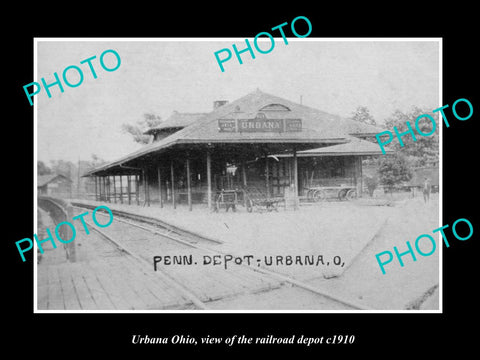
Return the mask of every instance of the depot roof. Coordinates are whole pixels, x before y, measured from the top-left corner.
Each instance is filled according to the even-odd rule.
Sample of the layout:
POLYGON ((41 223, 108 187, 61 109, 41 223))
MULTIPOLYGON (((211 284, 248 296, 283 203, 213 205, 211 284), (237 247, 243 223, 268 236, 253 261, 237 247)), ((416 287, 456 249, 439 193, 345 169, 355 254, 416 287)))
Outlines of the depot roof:
POLYGON ((289 141, 293 142, 337 140, 344 139, 350 135, 362 135, 375 134, 383 130, 379 128, 355 121, 346 119, 315 109, 257 90, 237 100, 222 106, 211 112, 199 118, 189 126, 155 144, 160 147, 167 146, 172 143, 211 142, 229 142, 246 143, 258 141, 265 142, 289 141), (219 120, 254 119, 259 113, 263 113, 266 119, 301 119, 301 131, 267 132, 256 132, 226 131, 221 131, 219 127, 219 120))
POLYGON ((148 130, 143 133, 146 134, 153 134, 157 132, 161 131, 165 129, 176 128, 182 128, 187 126, 194 122, 198 119, 207 113, 182 113, 175 110, 168 118, 159 125, 148 130))
POLYGON ((179 144, 213 144, 217 143, 242 144, 258 143, 263 144, 316 144, 320 146, 349 142, 352 135, 358 136, 375 134, 384 130, 374 126, 347 119, 256 90, 237 100, 219 107, 209 113, 199 116, 194 122, 175 133, 160 140, 147 145, 132 153, 117 160, 90 171, 84 175, 89 175, 115 167, 127 162, 155 152, 161 152, 179 144), (255 128, 255 126, 265 126, 265 128, 255 128))
MULTIPOLYGON (((323 156, 337 156, 360 155, 366 156, 369 155, 381 155, 383 154, 378 144, 356 138, 352 138, 350 142, 348 143, 341 144, 325 147, 300 151, 296 155, 300 157, 323 156)), ((385 149, 386 154, 392 154, 395 152, 389 149, 385 149)), ((279 156, 284 156, 283 154, 279 156)))

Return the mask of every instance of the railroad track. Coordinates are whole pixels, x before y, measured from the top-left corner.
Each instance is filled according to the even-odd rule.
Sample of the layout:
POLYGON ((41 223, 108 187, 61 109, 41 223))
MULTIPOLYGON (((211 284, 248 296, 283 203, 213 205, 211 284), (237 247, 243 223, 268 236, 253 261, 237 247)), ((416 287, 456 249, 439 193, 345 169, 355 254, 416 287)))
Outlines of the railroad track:
MULTIPOLYGON (((115 219, 115 225, 101 230, 87 222, 88 227, 96 232, 121 252, 126 254, 136 261, 142 268, 144 272, 154 273, 181 295, 182 299, 187 299, 188 307, 192 305, 197 309, 210 310, 209 303, 219 302, 241 296, 282 290, 283 294, 287 293, 289 297, 301 299, 311 296, 313 303, 317 300, 328 309, 329 304, 337 308, 356 310, 369 310, 367 307, 339 297, 326 291, 312 286, 307 283, 259 266, 252 266, 244 263, 221 271, 208 266, 198 266, 194 267, 190 265, 166 266, 157 266, 154 272, 152 259, 154 255, 177 254, 187 252, 195 258, 199 258, 204 255, 228 255, 215 247, 219 242, 168 224, 158 219, 111 209, 115 219), (130 232, 133 236, 129 237, 130 232)), ((72 203, 73 207, 83 209, 92 209, 96 206, 79 203, 72 203)), ((97 215, 102 213, 98 210, 97 215)))
MULTIPOLYGON (((164 229, 168 233, 173 233, 185 238, 194 243, 198 241, 203 241, 209 243, 217 244, 221 244, 222 242, 215 239, 208 238, 173 225, 156 218, 138 214, 134 214, 116 209, 111 209, 112 213, 118 217, 133 220, 139 223, 143 223, 157 226, 159 228, 164 229)), ((75 202, 70 202, 73 207, 89 209, 92 210, 97 207, 93 205, 75 202)))

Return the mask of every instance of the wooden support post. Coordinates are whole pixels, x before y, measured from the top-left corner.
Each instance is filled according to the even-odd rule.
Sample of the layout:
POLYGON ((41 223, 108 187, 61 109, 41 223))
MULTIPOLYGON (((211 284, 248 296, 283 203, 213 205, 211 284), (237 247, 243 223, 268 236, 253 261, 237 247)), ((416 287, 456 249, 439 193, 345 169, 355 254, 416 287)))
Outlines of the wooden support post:
POLYGON ((158 181, 159 199, 160 204, 160 208, 163 208, 163 198, 161 182, 161 173, 160 166, 157 167, 158 181))
POLYGON ((144 170, 146 169, 142 169, 142 173, 144 185, 144 204, 143 206, 146 206, 145 205, 150 206, 149 191, 148 180, 148 176, 146 171, 144 170))
POLYGON ((140 205, 139 196, 139 175, 136 174, 135 177, 135 193, 136 201, 137 205, 140 205))
POLYGON ((241 167, 242 167, 243 186, 246 187, 247 187, 247 177, 246 166, 245 161, 242 161, 241 167))
POLYGON ((299 197, 298 190, 298 168, 297 155, 296 148, 294 148, 293 151, 293 174, 294 194, 294 210, 298 209, 299 202, 298 195, 299 197))
POLYGON ((95 186, 95 201, 98 201, 97 188, 97 176, 94 176, 95 186))
POLYGON ((144 202, 143 206, 145 206, 147 199, 147 192, 146 183, 145 172, 143 168, 142 171, 142 178, 144 186, 144 202))
POLYGON ((206 158, 207 176, 207 199, 208 209, 211 210, 212 208, 212 183, 211 164, 211 155, 209 151, 207 150, 206 158))
POLYGON ((187 185, 187 199, 188 203, 189 211, 192 211, 192 201, 191 182, 190 165, 190 161, 189 156, 187 153, 186 163, 186 167, 187 185))
POLYGON ((148 200, 148 204, 147 204, 150 208, 151 202, 150 185, 148 173, 147 174, 147 190, 148 200))
POLYGON ((267 199, 270 198, 270 188, 269 171, 269 165, 268 156, 269 155, 265 154, 265 173, 266 189, 266 193, 267 199))
POLYGON ((286 158, 286 160, 288 164, 288 171, 289 185, 291 185, 293 181, 292 176, 293 171, 292 170, 292 166, 293 160, 290 158, 286 158))
POLYGON ((128 200, 128 204, 131 205, 131 176, 129 175, 127 175, 127 186, 128 200))
POLYGON ((358 197, 363 197, 363 169, 362 162, 362 158, 360 155, 359 160, 359 169, 360 185, 358 195, 358 197))
POLYGON ((276 185, 277 191, 276 189, 277 194, 282 195, 282 191, 280 191, 280 167, 281 163, 278 161, 273 163, 275 164, 276 175, 276 185))
POLYGON ((123 175, 120 175, 120 203, 123 204, 123 185, 122 181, 123 175))
POLYGON ((101 197, 101 201, 106 201, 106 185, 105 176, 102 176, 103 193, 103 196, 101 197))
MULTIPOLYGON (((242 160, 241 166, 242 170, 243 185, 244 189, 247 187, 247 177, 245 160, 242 160)), ((246 210, 247 207, 247 198, 244 191, 243 196, 243 203, 246 210)))
POLYGON ((110 180, 110 176, 107 176, 106 182, 107 186, 107 194, 108 194, 107 196, 108 202, 111 202, 111 197, 110 180))
POLYGON ((113 189, 114 203, 116 203, 116 179, 114 174, 113 179, 113 189))
POLYGON ((175 192, 175 187, 174 170, 173 161, 171 161, 171 182, 172 200, 172 204, 174 209, 176 209, 175 192))
POLYGON ((354 158, 355 164, 355 168, 354 166, 355 172, 355 183, 356 187, 357 197, 362 197, 363 184, 362 177, 362 160, 361 156, 357 156, 354 158))
POLYGON ((145 173, 145 183, 147 194, 147 205, 149 208, 150 204, 150 189, 148 175, 148 169, 145 173))

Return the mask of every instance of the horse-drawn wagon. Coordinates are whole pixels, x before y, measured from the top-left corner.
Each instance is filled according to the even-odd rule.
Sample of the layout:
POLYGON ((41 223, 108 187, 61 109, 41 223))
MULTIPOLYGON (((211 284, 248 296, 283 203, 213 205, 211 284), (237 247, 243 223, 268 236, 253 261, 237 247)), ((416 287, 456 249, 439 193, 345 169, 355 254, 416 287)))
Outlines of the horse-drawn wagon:
POLYGON ((307 200, 316 202, 325 200, 328 198, 336 198, 339 200, 352 200, 357 198, 357 192, 355 186, 350 186, 343 185, 339 186, 319 186, 311 187, 307 189, 306 194, 307 200))

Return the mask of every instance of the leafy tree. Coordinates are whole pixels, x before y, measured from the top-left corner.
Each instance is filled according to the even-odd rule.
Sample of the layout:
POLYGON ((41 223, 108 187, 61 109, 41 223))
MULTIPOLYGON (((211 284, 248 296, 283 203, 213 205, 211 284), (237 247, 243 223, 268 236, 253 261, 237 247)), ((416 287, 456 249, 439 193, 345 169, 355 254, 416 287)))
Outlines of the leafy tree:
POLYGON ((148 128, 152 128, 157 126, 161 124, 162 120, 161 117, 152 113, 144 113, 144 122, 148 128))
MULTIPOLYGON (((402 147, 395 135, 390 147, 396 151, 404 155, 412 166, 424 166, 439 162, 439 127, 441 124, 438 120, 438 115, 430 113, 418 107, 414 106, 410 111, 406 113, 396 110, 385 122, 388 130, 394 133, 394 125, 400 134, 409 130, 406 123, 408 121, 415 135, 416 141, 413 141, 412 135, 408 134, 401 137, 404 146, 402 147), (436 128, 433 134, 429 136, 424 136, 418 133, 415 127, 415 122, 418 117, 423 114, 427 114, 433 117, 436 121, 436 128)), ((432 123, 426 118, 419 120, 418 127, 423 134, 432 132, 432 123)))
POLYGON ((53 173, 59 174, 63 175, 68 178, 72 178, 76 170, 76 168, 75 164, 70 161, 60 160, 52 160, 51 163, 51 168, 53 173))
POLYGON ((357 121, 371 125, 376 125, 376 122, 374 118, 370 113, 367 107, 363 106, 358 106, 351 118, 353 120, 357 121))
POLYGON ((153 136, 149 135, 145 135, 144 132, 151 128, 158 126, 162 121, 160 116, 150 113, 145 113, 142 120, 138 121, 134 124, 123 124, 122 129, 123 131, 132 135, 134 141, 141 144, 148 144, 153 136))
POLYGON ((37 164, 37 175, 44 175, 51 174, 52 172, 52 170, 42 161, 38 161, 37 164))
POLYGON ((107 162, 96 155, 97 154, 92 153, 91 156, 92 160, 89 162, 87 162, 91 168, 96 167, 105 163, 107 162))
MULTIPOLYGON (((389 117, 385 121, 386 129, 393 133, 393 139, 388 148, 395 151, 394 155, 383 155, 377 158, 379 182, 387 188, 391 190, 396 186, 408 181, 412 178, 412 169, 416 167, 425 166, 437 163, 439 159, 439 126, 438 115, 432 113, 416 106, 405 112, 397 110, 389 117), (415 122, 418 117, 427 114, 434 118, 436 123, 435 131, 430 136, 423 136, 415 129, 415 122), (411 134, 407 134, 401 137, 404 147, 401 146, 394 132, 394 126, 400 134, 409 130, 406 124, 407 120, 409 123, 417 141, 413 141, 411 134)), ((432 124, 428 118, 424 118, 419 121, 418 126, 419 130, 425 134, 432 132, 432 124)))
POLYGON ((385 119, 385 124, 386 128, 391 129, 395 126, 398 128, 406 129, 405 121, 407 120, 411 120, 409 114, 401 112, 401 111, 397 109, 392 114, 389 118, 385 119))
POLYGON ((396 185, 409 181, 412 177, 412 173, 409 166, 406 157, 399 153, 394 154, 396 155, 391 155, 380 158, 379 163, 378 172, 379 176, 379 180, 381 184, 391 189, 396 185))

